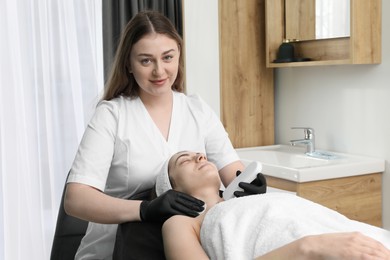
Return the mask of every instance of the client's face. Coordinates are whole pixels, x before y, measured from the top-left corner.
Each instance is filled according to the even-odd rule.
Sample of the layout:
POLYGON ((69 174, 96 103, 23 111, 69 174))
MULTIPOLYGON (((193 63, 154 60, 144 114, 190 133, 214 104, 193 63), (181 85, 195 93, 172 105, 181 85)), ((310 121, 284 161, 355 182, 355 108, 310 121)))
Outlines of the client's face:
POLYGON ((221 182, 218 171, 216 167, 213 163, 209 162, 204 154, 184 151, 185 152, 180 152, 172 156, 169 162, 168 169, 171 182, 174 189, 183 192, 190 194, 195 191, 209 186, 210 184, 218 190, 221 182))

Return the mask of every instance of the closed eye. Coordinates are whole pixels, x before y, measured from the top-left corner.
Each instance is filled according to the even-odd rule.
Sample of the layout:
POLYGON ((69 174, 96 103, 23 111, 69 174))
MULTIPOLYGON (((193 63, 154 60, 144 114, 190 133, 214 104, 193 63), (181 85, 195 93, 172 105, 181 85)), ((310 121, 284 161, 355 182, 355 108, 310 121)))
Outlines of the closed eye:
POLYGON ((176 158, 175 163, 177 165, 181 164, 184 162, 182 161, 189 160, 190 160, 190 154, 186 153, 184 153, 182 154, 176 158))
POLYGON ((186 163, 191 161, 189 157, 184 157, 186 158, 182 158, 179 163, 179 165, 182 165, 186 163))

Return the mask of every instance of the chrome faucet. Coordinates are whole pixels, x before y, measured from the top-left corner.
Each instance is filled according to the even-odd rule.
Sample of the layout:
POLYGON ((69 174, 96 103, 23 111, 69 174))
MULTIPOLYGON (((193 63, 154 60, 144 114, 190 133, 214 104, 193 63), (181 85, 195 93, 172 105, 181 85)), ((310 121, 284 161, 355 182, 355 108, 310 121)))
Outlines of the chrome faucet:
POLYGON ((305 144, 306 146, 306 154, 308 154, 309 155, 314 153, 315 149, 315 142, 314 129, 309 127, 293 127, 290 129, 303 129, 304 131, 304 139, 291 140, 290 143, 293 147, 294 146, 298 144, 305 144))

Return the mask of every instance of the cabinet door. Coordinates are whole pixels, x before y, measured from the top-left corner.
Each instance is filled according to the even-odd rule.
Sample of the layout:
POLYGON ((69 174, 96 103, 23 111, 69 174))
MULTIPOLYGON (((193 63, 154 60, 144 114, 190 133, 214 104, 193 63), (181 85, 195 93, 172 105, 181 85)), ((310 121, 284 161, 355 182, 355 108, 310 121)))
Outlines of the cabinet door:
POLYGON ((219 0, 220 43, 220 73, 221 95, 221 119, 235 148, 255 146, 274 144, 274 95, 273 70, 265 67, 265 1, 241 0, 219 0))
POLYGON ((333 179, 299 183, 270 176, 266 176, 268 186, 296 193, 297 195, 332 209, 346 216, 351 219, 363 222, 380 227, 382 226, 382 173, 373 173, 368 175, 355 176, 333 179))
POLYGON ((351 219, 360 221, 380 227, 382 226, 382 177, 380 173, 372 174, 334 179, 326 180, 304 183, 300 183, 297 187, 297 195, 318 203, 335 210, 351 219))

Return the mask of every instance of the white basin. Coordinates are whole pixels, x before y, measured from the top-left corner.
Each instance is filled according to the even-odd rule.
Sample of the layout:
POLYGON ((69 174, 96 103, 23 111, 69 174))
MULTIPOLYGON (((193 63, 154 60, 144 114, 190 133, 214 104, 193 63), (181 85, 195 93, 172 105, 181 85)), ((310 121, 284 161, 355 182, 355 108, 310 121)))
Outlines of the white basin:
POLYGON ((333 152, 328 152, 318 151, 322 155, 328 155, 321 158, 312 157, 305 154, 305 148, 301 147, 285 145, 273 145, 269 146, 264 146, 235 149, 245 165, 254 160, 261 162, 263 167, 262 172, 263 174, 297 182, 306 182, 319 180, 361 175, 372 173, 383 172, 385 167, 385 160, 364 156, 345 154, 333 152))

